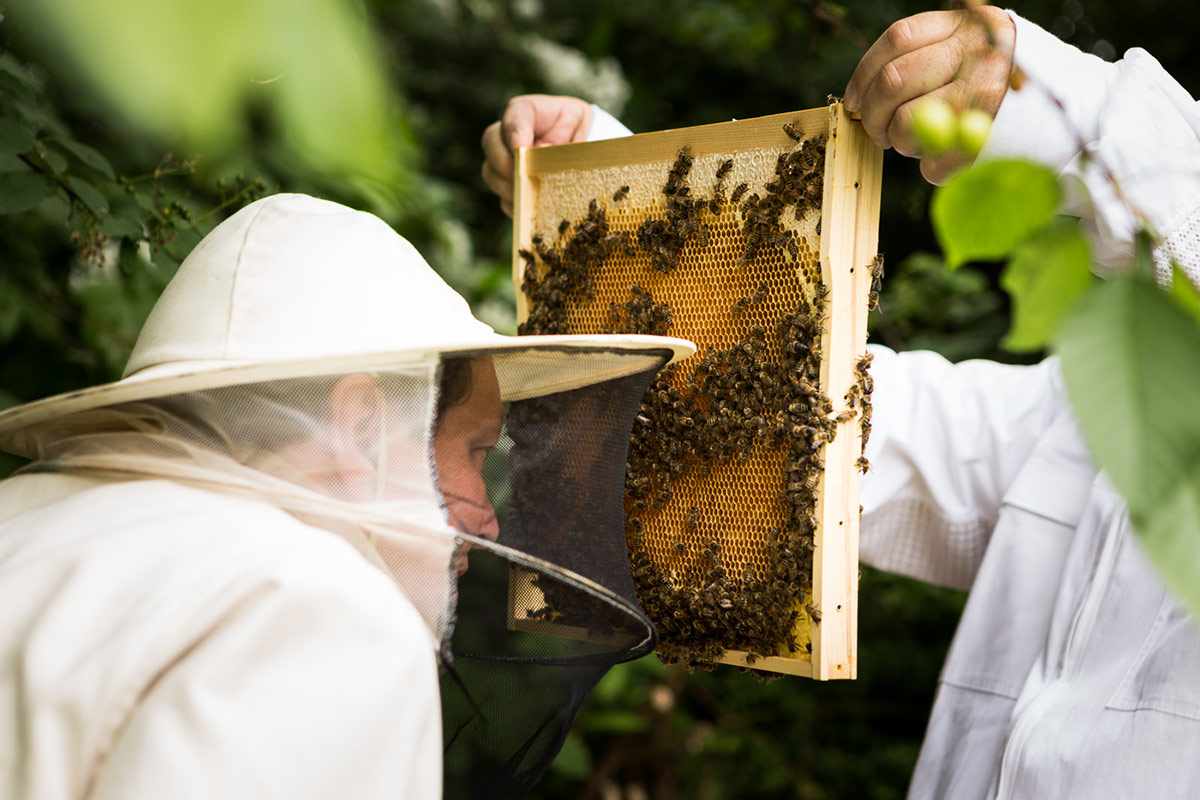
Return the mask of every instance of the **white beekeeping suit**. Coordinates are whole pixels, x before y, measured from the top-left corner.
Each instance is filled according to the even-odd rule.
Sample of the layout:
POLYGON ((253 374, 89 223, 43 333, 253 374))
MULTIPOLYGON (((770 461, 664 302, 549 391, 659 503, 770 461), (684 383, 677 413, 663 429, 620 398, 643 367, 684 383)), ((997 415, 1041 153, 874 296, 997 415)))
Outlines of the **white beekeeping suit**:
MULTIPOLYGON (((933 352, 899 353, 873 345, 873 428, 866 454, 872 467, 862 482, 861 559, 871 566, 971 592, 941 675, 939 690, 908 796, 915 798, 1200 798, 1200 628, 1165 586, 1140 550, 1122 500, 1093 463, 1067 403, 1057 358, 1032 366, 1010 366, 982 360, 953 364, 933 352)), ((1136 48, 1114 65, 1080 52, 1012 13, 1017 30, 1014 63, 1029 75, 1023 90, 1007 92, 980 159, 1021 156, 1060 172, 1068 188, 1064 211, 1081 215, 1092 238, 1098 272, 1130 262, 1136 227, 1147 224, 1162 240, 1155 254, 1161 278, 1167 279, 1172 259, 1200 286, 1200 106, 1147 52, 1136 48)), ((630 132, 595 106, 590 139, 610 138, 630 132)))
MULTIPOLYGON (((1056 358, 1034 366, 1007 366, 985 361, 951 364, 935 354, 874 349, 875 417, 868 453, 873 469, 863 482, 862 559, 874 566, 971 592, 947 659, 909 795, 914 798, 1194 798, 1200 792, 1200 628, 1165 587, 1139 547, 1122 500, 1093 464, 1068 406, 1056 358)), ((1008 92, 981 157, 1020 156, 1060 170, 1069 187, 1067 210, 1084 215, 1101 271, 1130 261, 1138 221, 1161 235, 1160 270, 1176 259, 1193 282, 1200 283, 1200 116, 1196 102, 1145 51, 1133 50, 1114 65, 1086 55, 1016 15, 1015 64, 1030 76, 1022 90, 1008 92), (1111 188, 1114 175, 1123 189, 1119 198, 1111 188)))
POLYGON ((277 195, 252 204, 216 228, 186 260, 150 315, 121 381, 24 405, 0 414, 0 446, 33 461, 0 487, 0 798, 434 798, 443 796, 443 751, 454 796, 466 771, 493 784, 498 796, 522 792, 552 757, 578 700, 596 671, 653 647, 653 630, 632 599, 619 515, 625 444, 640 393, 658 367, 693 350, 687 342, 659 337, 502 337, 479 322, 406 241, 373 216, 301 195, 277 195), (543 686, 533 725, 524 706, 493 693, 540 667, 558 670, 543 686), (603 629, 605 643, 524 629, 531 620, 603 629), (443 736, 441 691, 447 683, 453 695, 443 736))

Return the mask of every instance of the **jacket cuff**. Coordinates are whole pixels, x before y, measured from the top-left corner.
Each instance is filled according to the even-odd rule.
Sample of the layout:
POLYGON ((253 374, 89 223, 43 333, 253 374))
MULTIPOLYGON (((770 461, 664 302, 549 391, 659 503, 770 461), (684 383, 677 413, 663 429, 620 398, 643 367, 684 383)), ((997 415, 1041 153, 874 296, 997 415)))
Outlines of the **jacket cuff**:
POLYGON ((632 135, 632 132, 612 115, 597 105, 591 104, 593 114, 591 127, 587 137, 587 141, 596 141, 622 137, 632 135))
POLYGON ((999 110, 980 158, 990 160, 1005 158, 1023 158, 1035 161, 1059 173, 1069 164, 1084 144, 1097 138, 1100 112, 1117 72, 1116 66, 1065 43, 1033 23, 1026 20, 1010 10, 1009 14, 1017 28, 1013 64, 1026 75, 1021 89, 1009 89, 999 110))

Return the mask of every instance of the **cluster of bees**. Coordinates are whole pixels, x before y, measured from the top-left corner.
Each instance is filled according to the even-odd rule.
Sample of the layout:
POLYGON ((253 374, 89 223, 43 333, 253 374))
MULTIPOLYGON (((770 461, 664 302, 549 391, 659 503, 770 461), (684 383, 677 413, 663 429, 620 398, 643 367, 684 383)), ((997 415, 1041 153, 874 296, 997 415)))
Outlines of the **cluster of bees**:
POLYGON ((656 335, 666 335, 673 322, 669 305, 664 303, 656 303, 649 291, 633 283, 630 287, 631 299, 619 305, 615 302, 609 303, 608 322, 602 332, 608 334, 642 333, 656 335))
MULTIPOLYGON (((709 669, 726 649, 746 651, 748 658, 793 654, 811 644, 796 641, 794 631, 811 589, 816 499, 823 472, 822 446, 833 439, 838 424, 862 409, 865 435, 870 426, 868 358, 858 362, 858 379, 847 398, 851 409, 838 416, 820 386, 821 334, 827 295, 817 268, 805 265, 799 304, 769 329, 753 325, 750 312, 768 299, 771 289, 765 282, 732 304, 727 313, 746 320, 744 337, 723 349, 713 348, 661 371, 645 395, 633 427, 626 472, 626 534, 638 600, 660 632, 660 658, 709 669), (678 482, 685 476, 707 477, 713 469, 764 449, 780 452, 783 465, 776 496, 761 500, 773 504, 778 525, 763 532, 759 565, 734 566, 704 508, 689 505, 669 568, 647 548, 646 530, 674 499, 678 482)), ((532 251, 519 251, 526 264, 523 287, 530 313, 520 329, 521 334, 570 333, 567 310, 594 299, 594 276, 611 255, 641 253, 656 272, 669 273, 678 267, 684 248, 708 246, 708 221, 731 208, 738 210, 743 243, 738 266, 746 266, 770 250, 789 254, 799 267, 799 241, 783 221, 790 212, 799 221, 820 210, 826 137, 805 139, 790 125, 784 129, 798 145, 778 157, 773 176, 756 192, 742 182, 726 194, 732 159, 719 164, 708 196, 700 196, 688 182, 695 162, 686 148, 678 152, 662 188, 665 212, 644 218, 633 235, 610 231, 603 208, 593 199, 583 220, 562 222, 555 247, 535 236, 532 251)), ((673 326, 671 308, 634 283, 627 302, 610 304, 604 332, 667 334, 673 326)), ((563 619, 564 608, 537 611, 545 619, 563 619)), ((623 186, 612 195, 613 203, 625 201, 629 187, 623 186)), ((819 623, 817 611, 809 607, 808 616, 819 623)))
MULTIPOLYGON (((705 209, 714 214, 721 213, 717 197, 724 191, 719 188, 710 199, 701 199, 692 195, 688 177, 694 162, 690 152, 685 148, 678 153, 662 191, 667 203, 664 217, 649 217, 642 222, 636 233, 637 246, 647 255, 652 268, 667 275, 677 267, 684 248, 694 240, 697 247, 704 248, 708 243, 708 228, 700 220, 705 209)), ((718 185, 722 182, 733 161, 726 161, 718 171, 718 185)))
POLYGON ((865 456, 866 447, 870 436, 872 411, 871 400, 873 389, 873 380, 869 373, 869 366, 874 356, 868 352, 855 362, 855 381, 848 390, 845 398, 848 410, 860 409, 861 415, 860 419, 861 427, 861 450, 860 455, 856 462, 856 467, 864 474, 869 470, 869 463, 865 456))
MULTIPOLYGON (((794 209, 796 221, 802 220, 809 209, 819 208, 822 195, 826 136, 821 136, 805 140, 790 124, 784 127, 789 136, 800 144, 791 152, 779 155, 775 168, 775 177, 764 185, 764 196, 752 193, 740 204, 745 242, 740 262, 743 266, 754 260, 764 246, 773 245, 787 251, 796 262, 800 259, 799 243, 794 232, 783 228, 779 222, 785 209, 794 209)), ((740 184, 738 194, 743 193, 745 184, 740 184)), ((820 234, 819 220, 816 233, 820 234)))
POLYGON ((525 265, 522 289, 529 301, 529 316, 518 328, 518 334, 569 334, 573 332, 567 320, 567 310, 571 304, 594 299, 594 274, 614 252, 634 253, 628 232, 612 232, 605 211, 594 198, 585 217, 572 226, 569 220, 563 220, 559 227, 560 243, 552 246, 540 235, 532 238, 534 252, 524 249, 518 251, 525 265))
POLYGON ((879 294, 881 290, 884 271, 884 258, 882 253, 875 256, 870 265, 872 280, 871 286, 868 297, 868 310, 875 310, 879 304, 879 294))
POLYGON ((769 335, 759 328, 727 350, 708 349, 692 366, 685 382, 678 381, 680 365, 664 369, 645 396, 634 426, 626 472, 627 537, 638 599, 660 632, 659 656, 667 663, 680 662, 694 668, 710 668, 725 650, 743 650, 749 658, 796 653, 801 646, 792 633, 811 586, 811 557, 816 529, 814 510, 822 467, 819 448, 833 438, 836 425, 831 403, 819 388, 821 308, 804 303, 794 313, 786 315, 769 335), (718 538, 703 536, 701 509, 691 506, 685 525, 688 535, 675 542, 677 569, 667 569, 650 555, 645 543, 645 521, 672 500, 674 482, 693 469, 705 475, 716 465, 747 457, 758 447, 786 451, 785 466, 777 499, 781 524, 765 532, 763 567, 745 566, 738 575, 730 572, 718 538))

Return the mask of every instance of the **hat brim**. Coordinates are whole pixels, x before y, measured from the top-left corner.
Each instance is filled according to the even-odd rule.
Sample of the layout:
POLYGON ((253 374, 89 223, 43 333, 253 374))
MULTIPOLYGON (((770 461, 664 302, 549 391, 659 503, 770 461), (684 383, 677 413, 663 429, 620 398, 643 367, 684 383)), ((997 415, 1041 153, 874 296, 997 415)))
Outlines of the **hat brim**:
POLYGON ((560 392, 622 377, 645 368, 643 360, 613 359, 612 354, 662 353, 670 364, 695 353, 695 345, 686 340, 669 337, 628 334, 511 337, 497 334, 440 347, 279 361, 197 361, 175 362, 148 367, 117 381, 51 396, 0 412, 0 449, 25 457, 30 455, 21 440, 20 431, 58 418, 111 405, 237 385, 298 378, 377 371, 421 363, 433 358, 457 355, 495 356, 502 400, 517 400, 560 392))

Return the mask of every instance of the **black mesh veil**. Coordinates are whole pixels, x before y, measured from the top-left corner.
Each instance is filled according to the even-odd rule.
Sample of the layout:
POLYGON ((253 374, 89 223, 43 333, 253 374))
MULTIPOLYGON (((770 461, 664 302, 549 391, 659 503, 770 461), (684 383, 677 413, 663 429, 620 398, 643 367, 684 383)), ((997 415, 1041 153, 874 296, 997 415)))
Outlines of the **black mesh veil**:
POLYGON ((623 514, 624 473, 630 432, 642 395, 660 365, 584 388, 509 403, 502 438, 485 467, 489 493, 500 523, 499 548, 472 548, 467 572, 460 578, 456 623, 442 681, 444 744, 446 798, 510 798, 524 795, 558 752, 581 702, 600 677, 614 664, 649 653, 657 640, 652 625, 637 605, 626 553, 623 514))
POLYGON ((106 406, 62 417, 20 432, 33 461, 25 472, 72 474, 105 481, 162 480, 275 505, 306 525, 341 537, 389 577, 426 624, 411 648, 441 655, 446 798, 506 798, 522 796, 557 754, 580 703, 608 667, 651 651, 656 642, 653 626, 637 605, 626 553, 622 494, 629 436, 644 391, 672 351, 632 347, 518 347, 449 354, 471 360, 469 399, 486 384, 488 436, 501 435, 491 455, 463 471, 443 466, 439 445, 447 430, 471 430, 476 409, 469 400, 445 414, 437 407, 443 356, 433 352, 375 373, 344 372, 225 386, 106 406), (468 480, 482 527, 460 526, 454 505, 469 496, 455 493, 456 480, 468 480), (508 400, 500 427, 502 397, 508 400))

